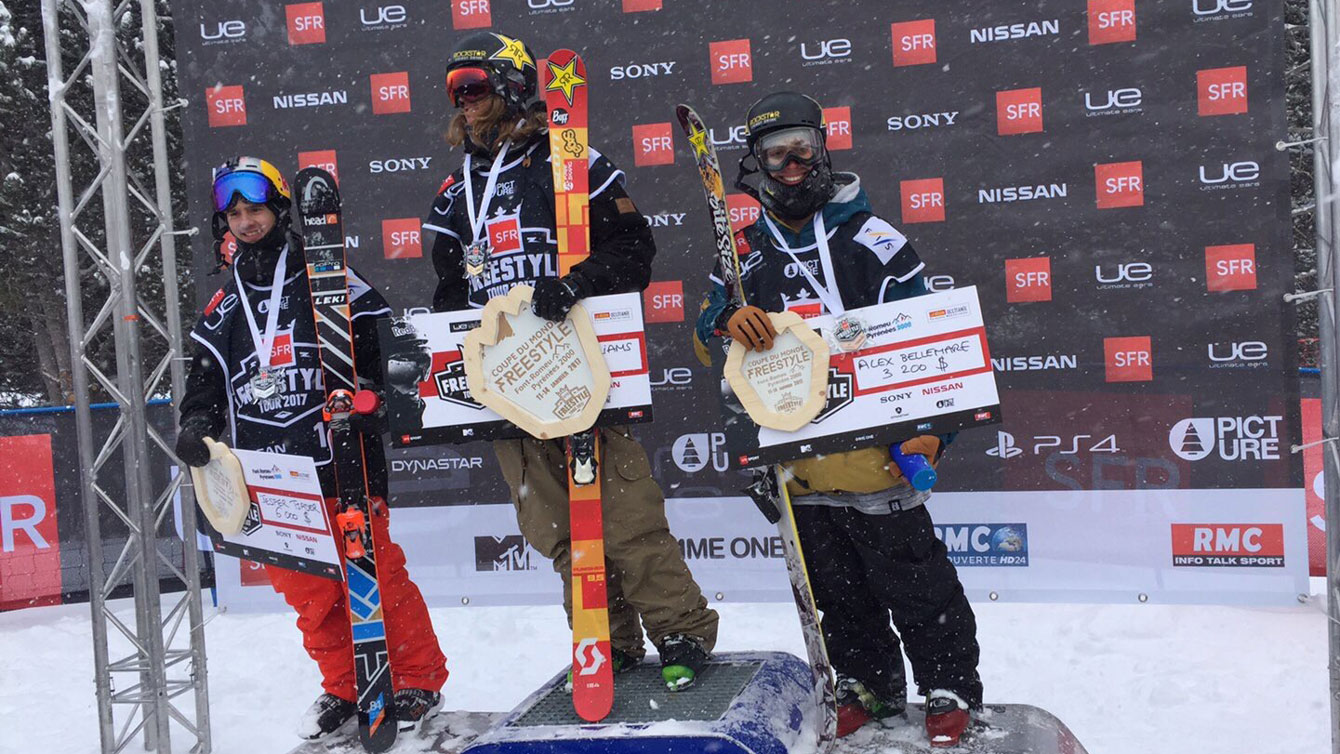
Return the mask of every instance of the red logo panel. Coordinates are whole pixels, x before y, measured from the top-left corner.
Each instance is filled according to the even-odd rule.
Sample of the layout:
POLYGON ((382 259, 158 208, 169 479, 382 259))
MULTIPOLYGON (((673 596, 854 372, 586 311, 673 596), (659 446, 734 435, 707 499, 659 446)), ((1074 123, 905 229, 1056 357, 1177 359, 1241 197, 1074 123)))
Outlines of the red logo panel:
POLYGON ((750 40, 745 39, 711 42, 709 46, 709 61, 711 73, 711 80, 713 84, 743 83, 752 81, 752 58, 750 40))
POLYGON ((1005 264, 1007 303, 1015 303, 1052 301, 1052 283, 1049 257, 1036 257, 1034 258, 1006 259, 1005 264))
POLYGON ((295 360, 292 339, 292 330, 282 333, 276 333, 272 346, 271 363, 274 366, 285 366, 293 364, 295 360))
POLYGON ((1207 290, 1213 292, 1244 290, 1255 290, 1257 286, 1257 271, 1254 244, 1207 246, 1205 252, 1206 280, 1207 290))
POLYGON ((674 153, 672 135, 672 126, 669 122, 632 125, 632 134, 635 166, 669 165, 674 163, 674 153))
POLYGON ((0 611, 22 607, 59 604, 62 587, 62 576, 50 434, 0 437, 0 458, 23 460, 0 464, 0 611))
POLYGON ((1037 87, 996 92, 998 135, 1006 135, 1043 132, 1042 99, 1042 89, 1037 87))
POLYGON ((1200 116, 1211 116, 1248 113, 1247 70, 1245 66, 1222 68, 1201 70, 1197 72, 1198 103, 1198 112, 1200 116))
POLYGON ((383 219, 382 224, 383 252, 386 259, 422 258, 421 221, 417 218, 383 219))
POLYGON ((1301 399, 1301 428, 1303 445, 1304 487, 1306 500, 1307 532, 1310 576, 1326 577, 1326 556, 1325 509, 1323 479, 1323 447, 1321 443, 1323 436, 1320 399, 1314 398, 1301 399))
POLYGON ((761 205, 753 197, 743 193, 731 193, 726 195, 727 209, 732 233, 737 233, 757 221, 761 212, 761 205))
POLYGON ((407 71, 387 73, 372 74, 370 78, 372 95, 372 107, 374 114, 406 113, 411 111, 411 104, 408 75, 407 71))
POLYGON ((1111 163, 1095 165, 1096 197, 1096 205, 1098 209, 1104 209, 1139 206, 1144 205, 1144 190, 1142 161, 1111 163))
POLYGON ((933 19, 895 23, 891 25, 892 51, 893 65, 897 67, 933 63, 937 61, 935 23, 933 19))
POLYGON ((829 151, 842 150, 852 149, 852 128, 850 106, 824 108, 823 113, 826 132, 826 144, 829 151))
POLYGON ((321 150, 319 151, 304 151, 298 153, 298 170, 308 167, 316 167, 328 171, 339 183, 339 176, 336 150, 321 150))
POLYGON ((1282 567, 1284 563, 1284 548, 1283 525, 1278 523, 1189 523, 1171 525, 1171 538, 1173 564, 1179 566, 1233 566, 1282 567))
POLYGON ((662 9, 662 0, 622 0, 622 8, 624 13, 628 13, 650 11, 658 11, 662 9))
POLYGON ((485 28, 491 26, 491 13, 490 0, 451 0, 452 28, 458 30, 485 28))
POLYGON ((288 40, 290 45, 299 45, 325 43, 326 39, 323 6, 321 1, 286 5, 288 40))
POLYGON ((519 221, 516 216, 488 223, 487 230, 490 243, 490 254, 498 254, 520 251, 522 247, 519 225, 519 221))
POLYGON ((1106 382, 1128 382, 1149 381, 1153 379, 1152 370, 1152 354, 1151 339, 1148 335, 1137 337, 1113 337, 1104 339, 1104 345, 1106 372, 1106 382))
POLYGON ((246 559, 238 559, 240 574, 240 583, 243 587, 266 586, 270 586, 271 584, 268 574, 263 565, 246 559))
POLYGON ((902 222, 909 224, 925 222, 943 222, 945 218, 945 198, 942 178, 923 179, 900 181, 902 208, 902 222))
POLYGON ((1135 41, 1137 37, 1135 0, 1088 0, 1088 25, 1089 45, 1096 45, 1135 41))
POLYGON ((208 123, 211 128, 246 125, 247 120, 243 86, 239 85, 210 87, 206 91, 206 101, 208 116, 208 123))
POLYGON ((648 323, 682 322, 684 318, 684 304, 683 285, 681 280, 651 282, 644 292, 644 320, 648 323))

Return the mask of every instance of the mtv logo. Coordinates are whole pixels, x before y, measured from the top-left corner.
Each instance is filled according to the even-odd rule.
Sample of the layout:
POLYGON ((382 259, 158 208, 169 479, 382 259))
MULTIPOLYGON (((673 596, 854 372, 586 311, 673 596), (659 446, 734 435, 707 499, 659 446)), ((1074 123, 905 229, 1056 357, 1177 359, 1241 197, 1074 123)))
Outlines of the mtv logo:
POLYGON ((538 570, 538 554, 529 548, 523 537, 519 534, 500 536, 474 536, 475 564, 476 572, 515 571, 538 570))

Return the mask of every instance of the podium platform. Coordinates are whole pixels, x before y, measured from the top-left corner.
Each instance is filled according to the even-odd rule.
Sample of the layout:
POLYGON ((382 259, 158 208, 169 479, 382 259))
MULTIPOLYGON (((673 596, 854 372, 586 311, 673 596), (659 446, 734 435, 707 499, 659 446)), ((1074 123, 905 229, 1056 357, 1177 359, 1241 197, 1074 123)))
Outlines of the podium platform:
MULTIPOLYGON (((596 725, 582 720, 573 712, 570 695, 564 690, 566 667, 509 713, 441 712, 419 732, 401 736, 390 750, 394 754, 814 754, 817 750, 818 707, 811 691, 811 672, 804 661, 783 652, 717 654, 690 690, 672 693, 663 686, 655 657, 615 679, 615 703, 609 717, 596 725)), ((903 716, 865 727, 838 742, 831 754, 1086 754, 1086 750, 1060 720, 1044 710, 1026 705, 987 705, 958 747, 932 750, 924 734, 924 714, 920 705, 912 705, 903 716)), ((295 748, 290 754, 357 754, 362 751, 353 723, 324 740, 295 748)))

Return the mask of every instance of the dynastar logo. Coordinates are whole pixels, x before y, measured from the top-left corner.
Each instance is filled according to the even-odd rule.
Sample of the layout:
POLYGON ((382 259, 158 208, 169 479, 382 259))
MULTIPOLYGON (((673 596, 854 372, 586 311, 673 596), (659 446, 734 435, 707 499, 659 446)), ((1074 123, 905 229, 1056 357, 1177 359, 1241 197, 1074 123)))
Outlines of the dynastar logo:
POLYGON ((674 163, 674 153, 672 137, 672 125, 668 122, 632 125, 632 134, 635 166, 669 165, 674 163))
POLYGON ((1063 183, 1000 187, 978 190, 978 204, 1023 201, 1042 199, 1065 198, 1068 194, 1067 184, 1063 183))
POLYGON ((1008 303, 1040 302, 1052 300, 1052 284, 1050 266, 1050 257, 1005 259, 1006 291, 1008 303))
POLYGON ((328 105, 342 105, 348 103, 348 93, 344 90, 332 90, 328 91, 311 92, 292 94, 280 94, 272 96, 272 104, 275 109, 286 109, 312 107, 328 105))
POLYGON ((1144 262, 1119 262, 1095 265, 1095 279, 1098 283, 1097 288, 1101 290, 1116 289, 1141 289, 1153 287, 1153 268, 1151 264, 1144 262))
POLYGON ((526 0, 530 15, 537 15, 571 11, 575 10, 574 5, 576 0, 526 0))
POLYGON ((408 71, 386 73, 371 74, 370 81, 372 96, 372 108, 374 114, 383 114, 406 113, 411 111, 411 100, 410 96, 408 71))
POLYGON ((970 40, 972 44, 1011 40, 1042 36, 1059 35, 1059 19, 1046 20, 978 28, 970 30, 970 40))
POLYGON ((364 31, 383 30, 391 30, 406 27, 408 23, 408 13, 404 5, 395 4, 391 5, 380 5, 370 9, 366 7, 360 8, 359 16, 362 27, 364 31))
POLYGON ((900 182, 900 189, 902 205, 902 221, 907 224, 925 222, 944 222, 946 213, 946 206, 943 179, 937 178, 906 180, 900 182))
POLYGON ((684 304, 683 283, 680 279, 671 281, 652 281, 643 292, 644 304, 644 322, 651 323, 682 322, 684 318, 684 304))
POLYGON ((1041 371, 1057 371, 1077 368, 1077 355, 1071 354, 1053 355, 1042 355, 1005 357, 992 357, 991 362, 994 370, 998 372, 1041 371))
POLYGON ((712 84, 744 83, 752 81, 752 59, 750 39, 742 39, 712 42, 709 45, 709 61, 712 84))
POLYGON ((850 40, 845 38, 838 38, 813 42, 800 42, 800 55, 803 61, 802 67, 852 62, 852 45, 850 40))
POLYGON ((682 226, 687 213, 660 213, 656 214, 644 214, 644 217, 647 221, 650 227, 677 227, 682 226))
POLYGON ((672 457, 677 467, 687 473, 695 473, 709 466, 718 473, 725 472, 729 466, 724 434, 720 432, 686 434, 679 436, 672 445, 672 457))
POLYGON ((382 220, 383 251, 385 259, 395 259, 418 258, 422 257, 421 227, 421 220, 417 218, 397 218, 382 220))
POLYGON ((610 70, 610 80, 638 79, 672 75, 676 73, 675 68, 678 61, 664 61, 666 62, 643 63, 635 63, 613 66, 610 70))
POLYGON ((1042 88, 1035 87, 1014 90, 1002 91, 996 93, 998 135, 1010 135, 1043 132, 1042 99, 1042 88))
MULTIPOLYGON (((1045 453, 1063 455, 1077 455, 1081 453, 1107 453, 1114 454, 1122 452, 1114 433, 1101 437, 1085 434, 1078 434, 1070 436, 1046 435, 1036 435, 1031 438, 1031 454, 1036 456, 1045 453)), ((1003 460, 1017 457, 1025 453, 1024 447, 1019 447, 1012 433, 997 430, 997 444, 984 452, 989 456, 998 457, 1003 460)))
POLYGON ((1116 89, 1110 89, 1103 93, 1085 92, 1084 101, 1087 117, 1136 113, 1143 111, 1142 103, 1143 97, 1141 89, 1133 87, 1127 87, 1116 89))
POLYGON ((1173 523, 1171 529, 1173 567, 1283 567, 1285 559, 1283 525, 1276 523, 1234 523, 1192 524, 1173 523))
POLYGON ((1210 362, 1210 368, 1258 368, 1268 366, 1269 349, 1266 343, 1259 341, 1233 341, 1226 343, 1208 343, 1207 348, 1207 355, 1210 362))
POLYGON ((1195 22, 1216 21, 1245 17, 1253 15, 1253 0, 1190 0, 1192 8, 1193 17, 1195 22))
POLYGON ((1098 209, 1104 209, 1143 206, 1144 200, 1143 168, 1142 161, 1100 164, 1095 165, 1096 205, 1098 209))
POLYGON ((1088 0, 1088 33, 1090 45, 1097 45, 1124 42, 1132 42, 1136 40, 1136 15, 1135 0, 1088 0))
POLYGON ((845 106, 824 108, 823 113, 827 150, 832 151, 851 149, 853 137, 850 106, 845 106))
POLYGON ((321 1, 286 5, 288 40, 290 45, 318 44, 326 42, 323 4, 321 1))
POLYGON ((452 25, 455 30, 486 28, 491 26, 491 0, 451 0, 452 25))
POLYGON ((1132 337, 1110 337, 1104 339, 1105 367, 1105 382, 1132 382, 1149 381, 1153 380, 1152 367, 1152 349, 1150 336, 1136 336, 1132 337))
POLYGON ((373 174, 387 173, 410 172, 429 169, 432 156, 401 158, 393 158, 369 161, 369 171, 373 174))
POLYGON ((886 120, 887 130, 892 131, 913 130, 943 126, 954 126, 960 111, 945 111, 934 113, 921 113, 890 117, 886 120))
POLYGON ((236 43, 246 38, 247 27, 244 21, 235 19, 209 23, 200 22, 200 36, 202 40, 202 46, 236 43))
POLYGON ((1260 165, 1254 161, 1239 161, 1235 162, 1199 166, 1198 176, 1202 191, 1208 191, 1260 187, 1260 165))
POLYGON ((935 23, 932 18, 891 24, 892 51, 893 65, 897 67, 936 63, 937 57, 935 23))
POLYGON ((1198 104, 1198 114, 1203 117, 1225 115, 1248 113, 1247 70, 1245 66, 1197 70, 1198 104))
POLYGON ((717 151, 727 151, 739 149, 744 149, 747 145, 747 128, 743 125, 735 125, 722 128, 709 128, 709 138, 717 151))
POLYGON ((1283 416, 1254 416, 1202 417, 1185 419, 1174 424, 1169 433, 1169 446, 1181 459, 1197 462, 1214 454, 1226 461, 1279 460, 1279 426, 1283 416))
POLYGON ((235 85, 229 86, 217 85, 206 90, 206 103, 209 127, 214 128, 218 127, 241 126, 247 123, 244 89, 243 85, 235 85))
POLYGON ((1257 270, 1254 244, 1234 244, 1230 245, 1208 246, 1205 250, 1205 261, 1207 290, 1211 292, 1219 292, 1243 290, 1255 290, 1257 286, 1257 270))

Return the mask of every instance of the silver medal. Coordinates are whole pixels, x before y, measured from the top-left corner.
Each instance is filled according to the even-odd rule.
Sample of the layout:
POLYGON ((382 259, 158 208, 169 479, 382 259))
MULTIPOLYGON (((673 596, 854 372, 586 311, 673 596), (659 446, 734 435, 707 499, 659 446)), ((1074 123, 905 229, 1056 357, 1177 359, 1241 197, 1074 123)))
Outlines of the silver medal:
POLYGON ((838 318, 833 330, 833 337, 839 349, 844 352, 857 351, 864 343, 867 336, 865 324, 855 316, 845 314, 838 318))
POLYGON ((281 392, 280 378, 281 374, 276 370, 261 370, 250 379, 253 396, 258 399, 272 398, 281 392))
POLYGON ((470 244, 465 251, 465 269, 468 277, 473 278, 480 276, 483 272, 487 258, 489 245, 487 240, 483 240, 470 244))

